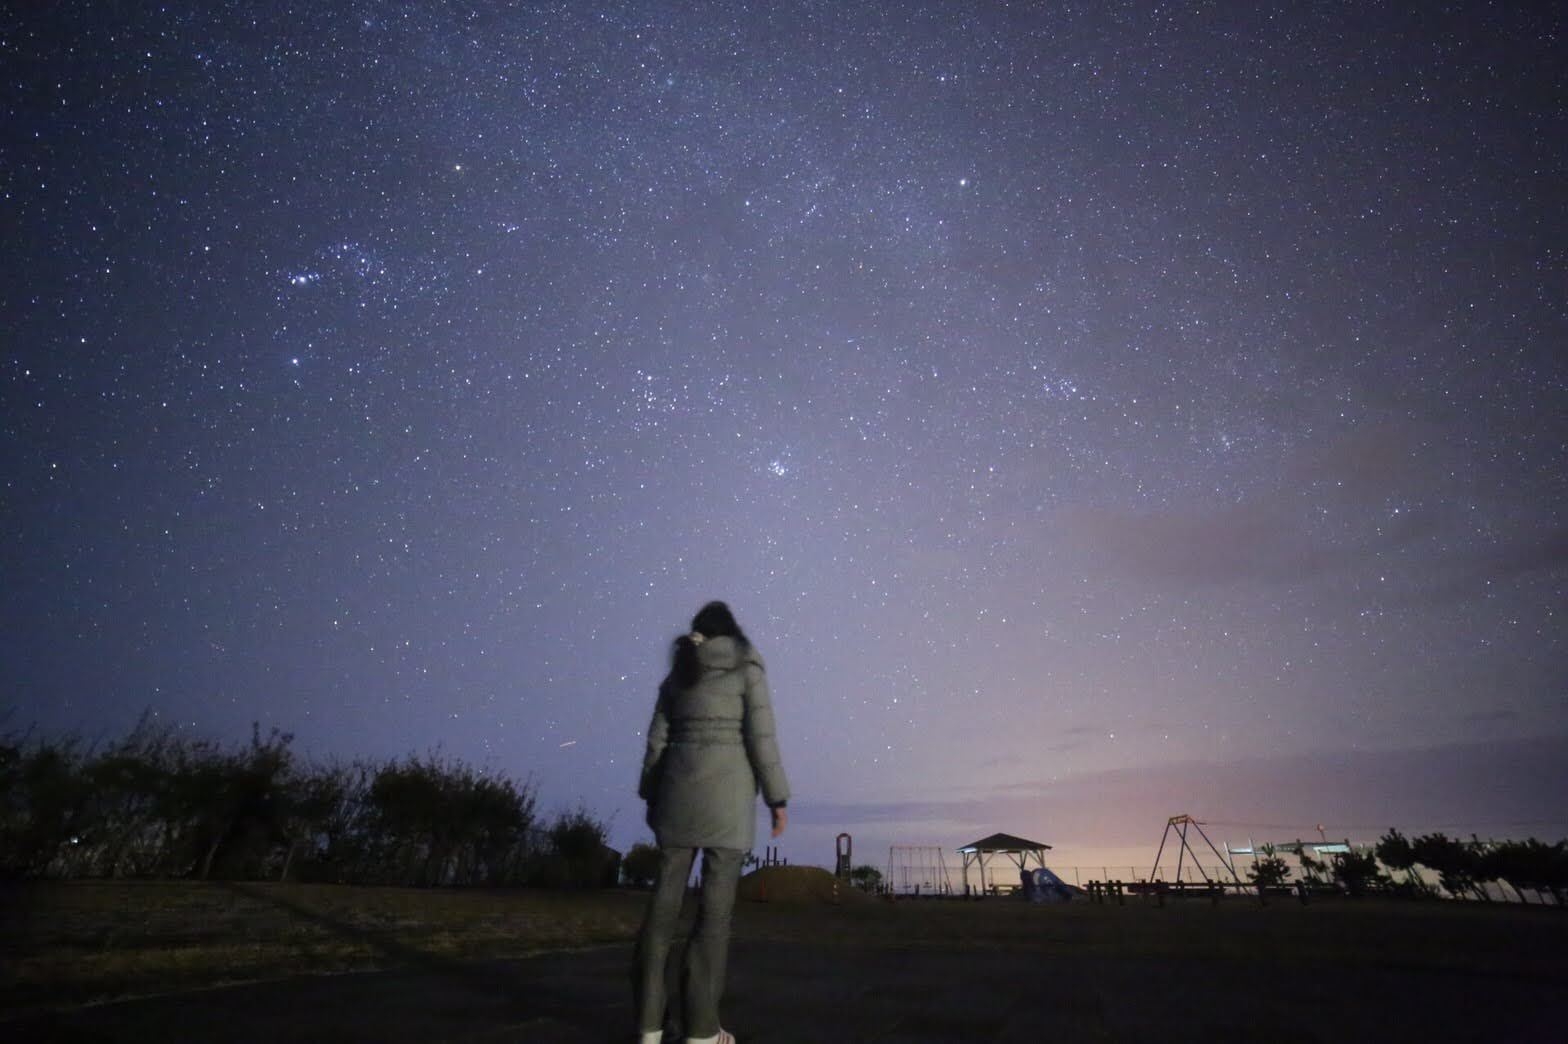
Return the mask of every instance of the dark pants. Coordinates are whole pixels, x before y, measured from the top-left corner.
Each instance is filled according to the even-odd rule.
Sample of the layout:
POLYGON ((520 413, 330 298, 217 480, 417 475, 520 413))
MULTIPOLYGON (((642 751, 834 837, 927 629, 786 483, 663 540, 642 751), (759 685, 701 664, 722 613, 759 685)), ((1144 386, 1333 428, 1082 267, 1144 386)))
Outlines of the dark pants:
POLYGON ((739 875, 745 853, 738 849, 704 849, 699 906, 678 975, 668 965, 680 917, 682 901, 697 849, 669 848, 661 850, 659 873, 638 940, 634 986, 639 1032, 652 1032, 664 1028, 669 993, 678 990, 683 1000, 683 1035, 690 1037, 711 1037, 720 1031, 718 1008, 724 987, 731 918, 739 875))

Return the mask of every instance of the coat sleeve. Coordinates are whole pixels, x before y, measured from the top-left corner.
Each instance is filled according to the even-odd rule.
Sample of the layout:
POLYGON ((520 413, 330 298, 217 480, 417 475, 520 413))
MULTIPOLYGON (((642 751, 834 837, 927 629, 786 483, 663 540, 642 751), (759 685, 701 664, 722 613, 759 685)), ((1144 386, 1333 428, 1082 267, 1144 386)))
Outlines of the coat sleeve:
POLYGON ((789 789, 778 747, 768 685, 763 667, 754 661, 745 666, 744 716, 742 730, 745 746, 765 802, 770 807, 779 807, 788 803, 789 789))
POLYGON ((650 802, 657 796, 659 769, 668 740, 669 724, 668 709, 669 695, 667 686, 661 686, 653 715, 647 732, 645 752, 637 795, 643 800, 650 802))

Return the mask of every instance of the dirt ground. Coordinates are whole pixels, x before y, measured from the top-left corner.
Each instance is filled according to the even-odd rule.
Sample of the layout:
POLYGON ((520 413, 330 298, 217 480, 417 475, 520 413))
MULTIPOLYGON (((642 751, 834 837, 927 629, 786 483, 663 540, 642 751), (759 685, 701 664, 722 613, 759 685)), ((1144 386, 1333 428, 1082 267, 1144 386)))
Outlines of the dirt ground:
MULTIPOLYGON (((1048 907, 991 900, 833 905, 753 902, 739 908, 724 1021, 742 1043, 859 1041, 1173 1041, 1260 1037, 1274 1041, 1563 1041, 1568 1035, 1568 917, 1553 909, 1426 903, 1207 904, 1048 907)), ((318 973, 202 988, 190 976, 173 992, 83 1005, 38 980, 9 979, 0 1030, 4 1040, 401 1041, 613 1041, 630 1039, 629 938, 641 896, 524 897, 510 910, 501 897, 443 912, 450 924, 428 911, 403 928, 352 923, 353 901, 342 894, 332 916, 282 908, 271 931, 305 920, 315 941, 345 932, 355 947, 391 946, 372 961, 380 970, 339 973, 302 953, 296 965, 318 973), (540 953, 514 940, 518 955, 495 954, 496 923, 534 924, 552 938, 548 920, 572 916, 581 939, 569 948, 540 953), (493 905, 491 926, 478 931, 478 952, 465 952, 458 924, 493 905)), ((35 963, 64 937, 42 943, 37 909, 6 926, 34 925, 32 941, 8 934, 7 953, 34 971, 65 966, 35 963)), ((245 897, 255 938, 258 913, 281 899, 303 907, 297 892, 245 897)), ((424 901, 380 895, 381 908, 410 923, 424 901)), ((152 951, 178 949, 181 943, 164 937, 152 951)), ((211 966, 208 982, 231 977, 211 966)))

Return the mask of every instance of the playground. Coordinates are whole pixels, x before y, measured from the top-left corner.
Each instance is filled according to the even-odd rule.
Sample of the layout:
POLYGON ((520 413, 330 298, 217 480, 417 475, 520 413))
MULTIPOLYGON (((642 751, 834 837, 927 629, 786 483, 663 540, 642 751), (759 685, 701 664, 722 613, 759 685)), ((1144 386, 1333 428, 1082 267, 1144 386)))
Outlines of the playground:
MULTIPOLYGON (((855 888, 852 838, 840 834, 833 868, 790 865, 772 848, 740 885, 725 1022, 745 1042, 1162 1040, 1213 1039, 1247 1025, 1267 1025, 1271 1038, 1291 1041, 1554 1040, 1568 1018, 1568 922, 1560 906, 1284 890, 1279 896, 1241 880, 1235 845, 1216 845, 1190 816, 1173 816, 1149 872, 1064 878, 1047 865, 1049 844, 998 832, 960 846, 892 845, 877 889, 855 888), (1168 876, 1160 860, 1169 842, 1175 861, 1168 876)), ((636 890, 418 889, 272 883, 102 880, 0 886, 0 1031, 4 1039, 415 1040, 547 1041, 620 1040, 629 1021, 629 953, 647 895, 636 890)))
MULTIPOLYGON (((1217 1039, 1241 1026, 1268 1025, 1270 1038, 1291 1041, 1550 1040, 1568 1017, 1568 920, 1555 908, 1473 903, 1338 899, 1311 904, 1239 902, 1035 904, 1013 900, 930 902, 885 898, 835 903, 805 888, 792 900, 742 901, 737 911, 725 1023, 742 1042, 1143 1040, 1217 1039)), ((6 923, 7 978, 0 1032, 7 1039, 96 1040, 100 1039, 609 1041, 621 1039, 629 1015, 628 960, 642 894, 620 891, 544 897, 502 891, 455 899, 439 891, 268 886, 236 892, 218 886, 101 884, 89 910, 80 887, 43 885, 27 899, 50 920, 6 923), (109 955, 123 956, 116 981, 90 981, 109 955), (94 910, 137 910, 111 927, 94 910), (160 962, 149 976, 132 979, 136 960, 160 962), (270 952, 270 964, 242 963, 270 952)))

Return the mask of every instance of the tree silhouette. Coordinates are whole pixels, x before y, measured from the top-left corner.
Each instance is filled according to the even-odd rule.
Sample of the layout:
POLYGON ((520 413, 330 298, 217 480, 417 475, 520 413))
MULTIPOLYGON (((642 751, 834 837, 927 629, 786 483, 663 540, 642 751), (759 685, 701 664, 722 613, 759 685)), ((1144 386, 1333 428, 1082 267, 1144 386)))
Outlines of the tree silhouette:
POLYGON ((868 892, 876 892, 880 887, 883 875, 880 870, 873 866, 868 864, 855 867, 850 871, 850 881, 858 889, 868 892))
MULTIPOLYGON (((580 807, 574 811, 560 813, 548 831, 548 838, 553 852, 559 859, 564 869, 564 883, 578 887, 607 883, 606 852, 607 826, 580 807)), ((616 873, 608 870, 608 882, 613 882, 616 873)))
POLYGON ((1317 886, 1325 884, 1330 880, 1329 867, 1327 863, 1308 854, 1306 845, 1298 839, 1295 843, 1295 852, 1302 866, 1304 880, 1308 885, 1317 886))
POLYGON ((250 746, 231 753, 206 744, 196 747, 192 755, 183 755, 168 779, 172 802, 192 826, 199 845, 200 864, 195 873, 204 880, 212 876, 216 862, 223 877, 259 877, 277 844, 286 834, 292 755, 289 748, 293 736, 274 728, 264 740, 254 722, 250 746))
POLYGON ((9 737, 0 744, 0 877, 9 879, 42 876, 53 870, 72 877, 78 871, 71 856, 77 852, 89 793, 82 772, 79 745, 75 738, 32 744, 24 737, 9 737))
POLYGON ((84 818, 91 826, 83 840, 103 877, 150 876, 160 872, 186 874, 193 864, 177 857, 190 839, 182 796, 173 787, 177 763, 185 753, 169 727, 156 725, 144 714, 130 734, 100 755, 86 759, 83 772, 89 795, 84 818))
POLYGON ((533 819, 532 795, 510 782, 483 777, 461 761, 414 757, 380 767, 370 785, 368 796, 377 842, 376 847, 384 867, 406 883, 427 886, 459 881, 466 883, 497 883, 506 855, 521 841, 533 819))
POLYGON ((1379 887, 1385 880, 1379 869, 1377 859, 1371 851, 1352 851, 1333 854, 1330 866, 1331 875, 1349 895, 1359 897, 1371 888, 1379 887))
POLYGON ((1420 879, 1414 870, 1415 860, 1414 850, 1409 840, 1396 829, 1391 828, 1379 841, 1375 848, 1376 857, 1389 869, 1403 871, 1406 875, 1405 887, 1411 891, 1423 894, 1427 892, 1426 885, 1420 879))
POLYGON ((1568 871, 1568 842, 1547 845, 1531 837, 1524 841, 1509 841, 1490 846, 1480 857, 1490 880, 1505 880, 1514 890, 1520 901, 1525 901, 1522 889, 1529 889, 1539 897, 1544 892, 1551 894, 1558 905, 1562 905, 1565 882, 1564 878, 1568 871))
POLYGON ((1289 875, 1289 867, 1285 860, 1276 854, 1275 845, 1265 844, 1260 847, 1261 856, 1247 871, 1249 877, 1260 890, 1264 890, 1277 887, 1283 884, 1289 875))
POLYGON ((623 858, 621 868, 623 878, 632 886, 642 888, 651 887, 656 879, 660 861, 660 852, 656 846, 643 842, 633 845, 623 858))
POLYGON ((1437 872, 1442 887, 1454 897, 1478 894, 1476 875, 1478 858, 1474 850, 1458 841, 1439 832, 1419 837, 1412 842, 1412 853, 1415 861, 1437 872))

